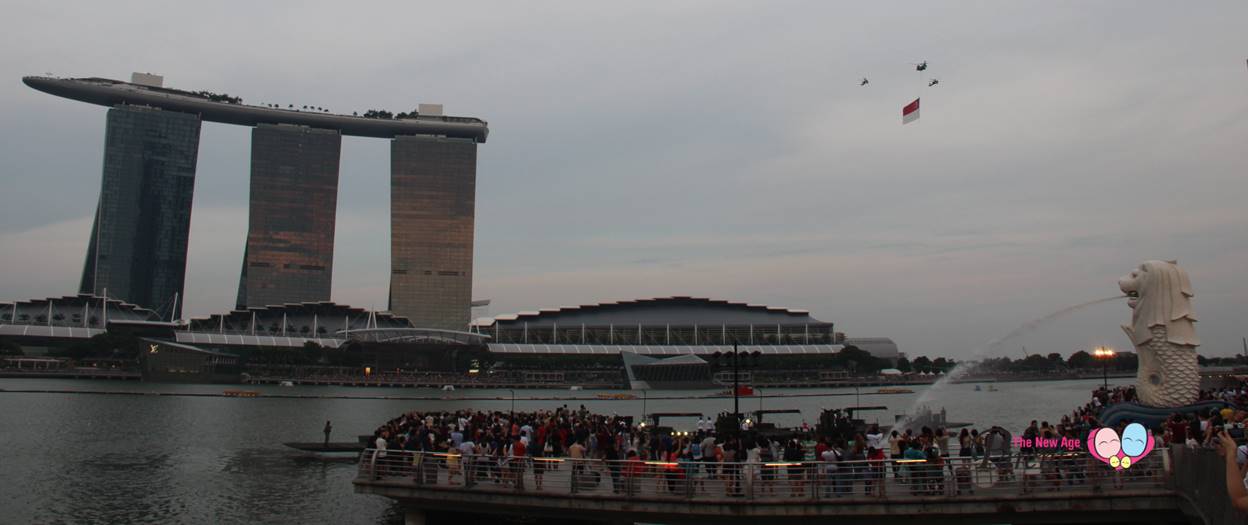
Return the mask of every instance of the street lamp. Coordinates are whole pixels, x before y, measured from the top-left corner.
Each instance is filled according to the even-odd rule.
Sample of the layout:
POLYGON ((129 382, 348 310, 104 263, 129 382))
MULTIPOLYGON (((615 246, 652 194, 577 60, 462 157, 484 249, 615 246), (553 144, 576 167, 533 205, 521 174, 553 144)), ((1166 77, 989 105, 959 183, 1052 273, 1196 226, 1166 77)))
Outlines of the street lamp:
MULTIPOLYGON (((738 342, 734 340, 733 347, 731 354, 731 362, 733 378, 733 388, 732 390, 734 402, 734 415, 736 424, 739 426, 742 419, 739 407, 739 395, 740 387, 739 382, 740 368, 743 366, 739 352, 738 342)), ((720 357, 728 357, 727 353, 714 352, 713 357, 717 362, 720 357)), ((755 351, 752 355, 756 364, 761 352, 755 351)), ((751 354, 746 352, 747 356, 751 354)))
POLYGON ((1107 374, 1107 369, 1109 361, 1115 357, 1116 351, 1110 347, 1098 346, 1093 351, 1093 356, 1097 359, 1101 360, 1103 365, 1103 381, 1104 389, 1108 391, 1107 374))

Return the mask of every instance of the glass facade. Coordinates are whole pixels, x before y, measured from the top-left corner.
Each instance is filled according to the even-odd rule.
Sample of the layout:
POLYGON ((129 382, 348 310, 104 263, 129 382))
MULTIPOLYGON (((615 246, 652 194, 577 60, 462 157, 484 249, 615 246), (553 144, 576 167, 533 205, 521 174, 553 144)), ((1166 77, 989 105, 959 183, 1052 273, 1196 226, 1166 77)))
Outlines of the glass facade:
POLYGON ((167 111, 144 106, 115 106, 108 111, 101 191, 80 287, 81 292, 103 295, 154 310, 164 319, 181 318, 181 306, 201 120, 197 115, 167 111))
POLYGON ((289 125, 261 125, 253 129, 252 138, 249 228, 236 305, 240 308, 296 303, 326 301, 330 299, 341 142, 341 134, 337 131, 289 125))
POLYGON ((469 139, 422 136, 399 136, 391 142, 391 273, 389 308, 394 314, 407 317, 415 327, 457 330, 466 330, 469 322, 472 283, 475 199, 476 143, 469 139))

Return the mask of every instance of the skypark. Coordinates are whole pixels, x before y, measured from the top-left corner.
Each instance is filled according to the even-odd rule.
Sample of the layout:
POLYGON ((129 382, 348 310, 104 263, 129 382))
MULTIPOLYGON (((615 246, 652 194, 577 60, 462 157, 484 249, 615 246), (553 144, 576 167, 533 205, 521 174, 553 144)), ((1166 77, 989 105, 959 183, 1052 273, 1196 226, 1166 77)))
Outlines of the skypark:
POLYGON ((155 107, 171 111, 196 114, 206 121, 248 126, 264 124, 292 124, 340 131, 342 135, 384 138, 392 138, 405 135, 439 135, 454 138, 471 139, 476 142, 485 143, 488 135, 488 123, 477 118, 434 115, 419 115, 412 117, 395 119, 375 118, 249 105, 223 99, 215 100, 198 93, 101 78, 60 78, 37 76, 23 77, 24 83, 34 89, 65 98, 111 107, 120 104, 155 107))

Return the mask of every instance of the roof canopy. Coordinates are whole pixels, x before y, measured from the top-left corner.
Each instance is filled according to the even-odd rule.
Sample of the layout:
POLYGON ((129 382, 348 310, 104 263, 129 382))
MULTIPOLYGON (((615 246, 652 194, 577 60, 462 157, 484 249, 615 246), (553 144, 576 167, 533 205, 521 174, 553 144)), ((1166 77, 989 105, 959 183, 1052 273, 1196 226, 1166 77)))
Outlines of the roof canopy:
POLYGON ((617 326, 712 325, 781 325, 828 324, 812 318, 807 310, 770 306, 686 296, 674 296, 609 302, 521 312, 515 314, 499 315, 494 318, 496 325, 502 327, 555 325, 617 326))

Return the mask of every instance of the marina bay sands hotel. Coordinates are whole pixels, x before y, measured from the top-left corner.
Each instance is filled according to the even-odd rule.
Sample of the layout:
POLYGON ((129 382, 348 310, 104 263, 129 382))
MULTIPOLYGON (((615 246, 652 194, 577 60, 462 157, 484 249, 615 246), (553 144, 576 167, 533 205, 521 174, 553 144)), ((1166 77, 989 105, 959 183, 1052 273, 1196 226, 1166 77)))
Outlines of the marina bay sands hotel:
POLYGON ((252 126, 249 225, 236 302, 239 308, 330 300, 341 140, 343 135, 389 139, 391 143, 391 263, 389 311, 408 318, 416 327, 465 330, 469 323, 473 262, 475 188, 477 143, 485 143, 489 128, 483 119, 443 116, 439 105, 408 114, 338 115, 319 109, 247 105, 233 97, 165 88, 161 76, 136 73, 129 82, 99 78, 24 77, 25 85, 61 97, 108 106, 102 183, 79 291, 122 300, 180 319, 200 129, 203 121, 252 126))

